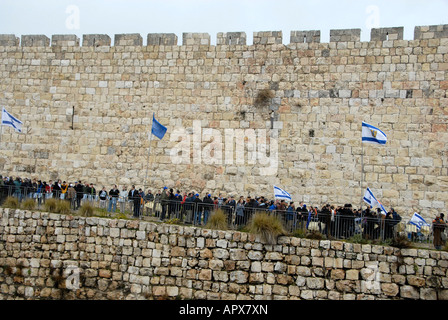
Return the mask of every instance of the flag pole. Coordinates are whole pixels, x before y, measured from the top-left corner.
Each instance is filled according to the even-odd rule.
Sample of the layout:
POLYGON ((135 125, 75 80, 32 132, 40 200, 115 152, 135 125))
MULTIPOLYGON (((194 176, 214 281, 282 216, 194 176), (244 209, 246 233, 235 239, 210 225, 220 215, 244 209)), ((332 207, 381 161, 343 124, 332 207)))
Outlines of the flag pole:
MULTIPOLYGON (((152 135, 152 124, 153 120, 151 120, 151 123, 149 135, 149 144, 147 160, 146 167, 146 171, 144 185, 145 190, 147 186, 147 184, 148 171, 150 156, 151 147, 152 135)), ((153 117, 154 119, 154 115, 153 113, 153 117)))
POLYGON ((364 163, 363 158, 364 155, 363 142, 361 138, 361 177, 360 186, 361 192, 360 203, 361 217, 363 214, 362 208, 363 198, 363 189, 364 171, 364 163))

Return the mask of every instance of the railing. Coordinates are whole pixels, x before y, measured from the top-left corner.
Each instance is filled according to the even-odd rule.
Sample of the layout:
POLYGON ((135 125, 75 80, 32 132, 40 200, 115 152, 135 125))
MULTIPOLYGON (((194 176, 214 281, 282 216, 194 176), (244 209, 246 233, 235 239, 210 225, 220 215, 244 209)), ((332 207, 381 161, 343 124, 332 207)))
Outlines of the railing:
MULTIPOLYGON (((433 244, 434 231, 432 227, 423 227, 419 229, 414 225, 407 222, 388 219, 383 216, 371 217, 337 214, 333 216, 328 212, 306 212, 282 210, 245 206, 241 210, 232 205, 221 205, 188 199, 184 201, 178 200, 162 200, 157 197, 152 201, 146 201, 141 198, 130 199, 127 195, 112 197, 108 196, 104 198, 100 197, 97 192, 93 195, 84 192, 64 193, 59 190, 46 191, 35 187, 22 187, 11 185, 0 186, 0 204, 9 196, 15 197, 22 201, 33 198, 39 208, 45 204, 46 200, 53 198, 69 201, 73 210, 78 210, 86 201, 97 208, 105 209, 109 212, 117 212, 131 214, 135 217, 153 216, 162 221, 176 218, 178 223, 190 224, 197 226, 206 225, 211 215, 218 209, 226 214, 228 227, 235 230, 245 227, 255 213, 262 212, 278 217, 283 224, 285 230, 293 234, 304 233, 313 233, 320 234, 328 239, 348 239, 354 237, 370 240, 388 241, 400 234, 406 236, 410 241, 428 244, 433 244)), ((442 232, 446 234, 446 227, 442 232)))

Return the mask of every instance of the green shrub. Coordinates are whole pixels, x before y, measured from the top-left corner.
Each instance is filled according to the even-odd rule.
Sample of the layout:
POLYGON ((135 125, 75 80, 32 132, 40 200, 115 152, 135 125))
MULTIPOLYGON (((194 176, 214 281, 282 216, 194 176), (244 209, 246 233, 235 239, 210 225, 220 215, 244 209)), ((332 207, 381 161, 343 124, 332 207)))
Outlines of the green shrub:
POLYGON ((15 209, 19 208, 19 202, 17 198, 15 197, 10 196, 6 198, 3 204, 3 207, 8 208, 15 209))
POLYGON ((227 217, 223 210, 216 210, 216 211, 212 213, 208 220, 206 225, 205 228, 217 230, 228 230, 227 217))
POLYGON ((128 219, 128 216, 124 213, 120 213, 122 212, 118 213, 115 217, 117 219, 128 219))
POLYGON ((71 213, 70 202, 63 200, 58 200, 56 204, 56 212, 62 214, 67 214, 71 213))
POLYGON ((320 232, 313 230, 313 231, 306 233, 306 236, 304 236, 308 239, 318 240, 322 240, 324 237, 320 232))
POLYGON ((255 213, 252 218, 248 226, 249 232, 260 236, 262 240, 270 244, 275 244, 278 236, 280 235, 287 234, 283 227, 283 225, 279 218, 273 215, 269 215, 266 213, 255 213))
POLYGON ((57 213, 56 208, 57 210, 57 204, 58 200, 53 198, 50 198, 45 200, 44 208, 46 212, 57 213))
POLYGON ((293 236, 296 237, 301 238, 305 238, 306 236, 306 230, 302 229, 303 228, 299 228, 295 230, 294 229, 293 236))
POLYGON ((170 224, 180 224, 180 219, 176 218, 171 218, 173 219, 170 219, 166 221, 165 222, 165 223, 170 224))
POLYGON ((34 199, 30 198, 26 199, 22 204, 22 208, 26 210, 34 210, 36 207, 36 203, 34 199))
POLYGON ((106 209, 102 208, 94 208, 93 210, 93 214, 91 214, 97 217, 105 218, 110 216, 110 214, 106 209))
POLYGON ((362 234, 356 234, 351 237, 347 239, 348 242, 358 244, 368 244, 369 242, 369 240, 365 239, 362 234))
POLYGON ((95 209, 93 205, 89 202, 85 202, 79 209, 79 210, 80 215, 87 217, 92 217, 95 209))

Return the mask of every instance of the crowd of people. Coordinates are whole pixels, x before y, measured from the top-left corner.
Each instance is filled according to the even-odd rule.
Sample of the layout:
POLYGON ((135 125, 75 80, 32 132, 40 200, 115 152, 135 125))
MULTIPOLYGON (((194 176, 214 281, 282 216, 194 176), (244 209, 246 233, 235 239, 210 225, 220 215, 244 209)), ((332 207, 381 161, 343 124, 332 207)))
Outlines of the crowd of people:
MULTIPOLYGON (((235 198, 232 194, 226 197, 221 194, 214 196, 210 193, 201 196, 196 192, 183 192, 165 187, 155 192, 149 189, 145 191, 132 185, 129 191, 125 185, 120 190, 116 184, 109 190, 103 186, 98 191, 94 184, 77 181, 69 183, 59 180, 51 180, 47 182, 42 180, 16 177, 0 177, 1 199, 9 195, 17 197, 20 201, 25 198, 34 198, 40 206, 49 198, 57 198, 66 200, 70 202, 73 210, 78 210, 84 201, 99 201, 99 207, 106 209, 110 213, 114 213, 119 209, 120 213, 125 213, 128 207, 134 218, 141 218, 143 214, 156 216, 161 222, 173 218, 177 218, 187 224, 206 225, 211 213, 217 209, 221 209, 226 213, 228 222, 237 228, 246 225, 252 215, 256 212, 262 211, 279 216, 288 231, 292 231, 303 228, 320 232, 328 237, 349 238, 356 233, 361 233, 365 239, 391 239, 394 234, 394 228, 401 220, 400 215, 392 208, 385 216, 378 210, 376 211, 367 207, 363 210, 353 208, 350 203, 343 206, 324 205, 320 209, 316 206, 308 206, 301 201, 296 207, 295 202, 276 199, 268 199, 263 196, 251 197, 251 196, 235 198)), ((445 227, 444 216, 440 213, 433 222, 434 244, 439 249, 444 243, 444 231, 445 227)))

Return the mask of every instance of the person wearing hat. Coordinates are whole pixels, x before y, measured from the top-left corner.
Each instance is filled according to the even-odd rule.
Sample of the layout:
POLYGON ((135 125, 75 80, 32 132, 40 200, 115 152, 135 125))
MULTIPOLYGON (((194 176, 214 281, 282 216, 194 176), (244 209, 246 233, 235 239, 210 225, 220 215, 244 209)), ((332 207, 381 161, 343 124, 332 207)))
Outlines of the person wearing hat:
POLYGON ((189 192, 184 202, 185 214, 185 223, 190 224, 192 223, 193 216, 194 202, 193 204, 194 197, 192 192, 189 192))
POLYGON ((206 225, 209 217, 210 211, 213 210, 214 203, 212 199, 211 198, 211 194, 209 193, 208 195, 203 198, 203 202, 204 218, 204 225, 206 225))
POLYGON ((194 208, 194 217, 193 224, 197 225, 201 225, 202 216, 202 212, 203 208, 202 201, 199 197, 199 195, 200 194, 196 193, 193 201, 195 205, 194 208))

